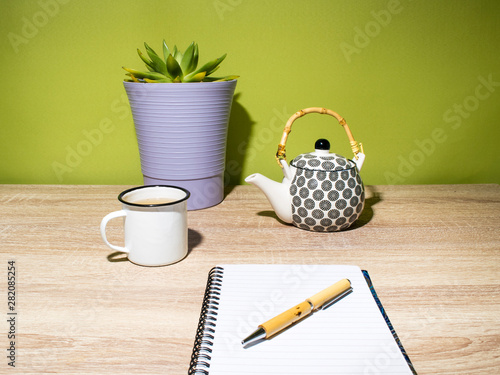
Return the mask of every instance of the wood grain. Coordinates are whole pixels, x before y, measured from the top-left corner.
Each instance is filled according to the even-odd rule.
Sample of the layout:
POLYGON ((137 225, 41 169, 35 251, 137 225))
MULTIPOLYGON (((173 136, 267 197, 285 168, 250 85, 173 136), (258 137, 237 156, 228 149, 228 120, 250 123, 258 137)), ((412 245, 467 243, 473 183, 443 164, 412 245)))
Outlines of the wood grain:
MULTIPOLYGON (((17 295, 16 372, 27 374, 53 373, 90 374, 187 374, 208 271, 218 263, 355 264, 369 271, 380 298, 407 351, 419 374, 496 374, 500 365, 500 225, 500 185, 367 186, 367 207, 354 227, 345 232, 324 234, 304 231, 282 223, 276 218, 263 194, 253 186, 228 187, 226 199, 218 206, 188 213, 190 249, 189 256, 179 263, 166 267, 148 268, 134 265, 105 246, 99 235, 100 220, 109 212, 120 209, 116 196, 130 186, 80 186, 0 185, 0 283, 5 291, 8 260, 16 260, 17 295)), ((123 243, 121 221, 111 222, 108 231, 110 240, 118 244, 123 243)), ((7 349, 7 324, 3 322, 0 343, 7 349)), ((8 373, 7 358, 0 359, 0 373, 8 373)), ((7 319, 6 293, 2 293, 3 319, 7 319)))

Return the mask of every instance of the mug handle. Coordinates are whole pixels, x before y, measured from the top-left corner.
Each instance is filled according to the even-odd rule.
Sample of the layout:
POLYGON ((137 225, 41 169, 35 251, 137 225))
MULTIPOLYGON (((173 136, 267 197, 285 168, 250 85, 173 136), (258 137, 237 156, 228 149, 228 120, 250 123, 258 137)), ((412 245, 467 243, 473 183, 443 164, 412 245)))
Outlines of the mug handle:
POLYGON ((108 222, 112 219, 126 216, 126 211, 124 210, 119 210, 121 211, 117 211, 110 213, 103 218, 100 225, 100 230, 102 238, 105 244, 111 248, 111 249, 116 250, 122 252, 129 253, 129 250, 127 248, 114 245, 113 245, 107 240, 106 231, 106 226, 108 222))

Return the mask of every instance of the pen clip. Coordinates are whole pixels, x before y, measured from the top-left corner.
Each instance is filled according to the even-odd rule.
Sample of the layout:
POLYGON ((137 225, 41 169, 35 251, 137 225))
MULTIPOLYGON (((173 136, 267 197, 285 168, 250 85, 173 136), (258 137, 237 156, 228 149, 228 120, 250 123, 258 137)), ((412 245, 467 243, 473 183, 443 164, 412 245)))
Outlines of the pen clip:
POLYGON ((335 297, 329 301, 323 304, 320 308, 320 310, 322 310, 326 309, 343 298, 349 294, 353 292, 353 288, 351 286, 350 288, 335 297))

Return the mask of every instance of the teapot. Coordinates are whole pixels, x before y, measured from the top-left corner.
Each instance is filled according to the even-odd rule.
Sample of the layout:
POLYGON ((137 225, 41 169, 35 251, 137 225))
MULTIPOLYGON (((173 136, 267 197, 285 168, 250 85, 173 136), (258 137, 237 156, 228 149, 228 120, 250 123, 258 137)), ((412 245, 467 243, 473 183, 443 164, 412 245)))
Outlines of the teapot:
POLYGON ((281 183, 272 180, 258 173, 248 176, 245 181, 258 187, 264 192, 277 216, 286 223, 292 223, 299 228, 317 232, 332 232, 346 229, 354 223, 363 211, 365 199, 365 189, 359 174, 365 159, 362 144, 355 141, 345 120, 337 113, 328 109, 316 107, 301 110, 292 115, 286 124, 276 155, 276 160, 282 169, 284 177, 281 183), (293 123, 297 119, 309 113, 327 114, 335 117, 343 127, 349 139, 354 158, 350 160, 340 155, 329 152, 330 145, 327 139, 316 140, 314 152, 299 155, 287 165, 285 145, 293 123))

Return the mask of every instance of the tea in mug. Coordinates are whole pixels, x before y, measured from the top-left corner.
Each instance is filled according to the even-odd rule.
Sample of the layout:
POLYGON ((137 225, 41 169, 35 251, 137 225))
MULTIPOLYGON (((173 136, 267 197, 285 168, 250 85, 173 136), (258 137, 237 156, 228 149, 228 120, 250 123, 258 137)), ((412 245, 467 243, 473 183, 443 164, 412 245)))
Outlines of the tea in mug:
POLYGON ((171 203, 176 201, 175 199, 165 198, 143 198, 145 199, 140 199, 133 202, 130 203, 132 203, 140 205, 155 205, 166 204, 171 203))

